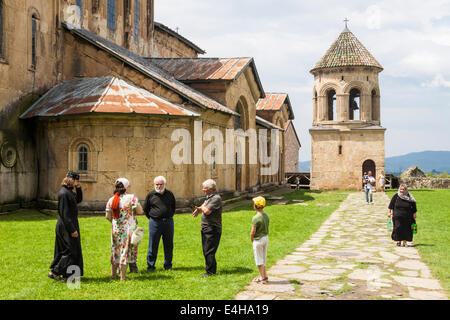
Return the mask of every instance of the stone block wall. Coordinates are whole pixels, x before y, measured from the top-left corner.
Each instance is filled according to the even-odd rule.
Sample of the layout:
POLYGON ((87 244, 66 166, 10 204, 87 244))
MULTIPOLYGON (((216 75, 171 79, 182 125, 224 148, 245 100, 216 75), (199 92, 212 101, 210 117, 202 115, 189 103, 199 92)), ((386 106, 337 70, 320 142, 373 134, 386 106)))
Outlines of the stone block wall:
POLYGON ((440 178, 420 177, 422 178, 414 177, 399 177, 398 179, 400 184, 406 184, 408 187, 408 189, 418 189, 422 188, 439 189, 450 189, 450 178, 440 178))

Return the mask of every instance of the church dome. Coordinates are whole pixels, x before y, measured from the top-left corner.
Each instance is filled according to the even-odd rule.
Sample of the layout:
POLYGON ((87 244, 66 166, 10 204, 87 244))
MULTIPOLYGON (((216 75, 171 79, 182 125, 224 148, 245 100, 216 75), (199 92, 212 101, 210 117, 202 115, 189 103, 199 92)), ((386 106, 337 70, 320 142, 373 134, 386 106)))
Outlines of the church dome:
POLYGON ((384 69, 379 63, 347 27, 343 31, 330 47, 322 58, 321 58, 310 71, 312 74, 320 69, 331 68, 355 66, 361 66, 378 68, 380 72, 384 69))

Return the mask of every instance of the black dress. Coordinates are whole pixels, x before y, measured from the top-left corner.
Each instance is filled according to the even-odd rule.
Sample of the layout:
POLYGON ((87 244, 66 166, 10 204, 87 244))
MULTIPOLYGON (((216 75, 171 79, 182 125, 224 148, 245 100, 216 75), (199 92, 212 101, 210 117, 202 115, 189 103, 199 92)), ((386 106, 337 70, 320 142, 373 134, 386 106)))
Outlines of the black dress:
POLYGON ((393 241, 412 241, 413 235, 411 226, 415 221, 413 215, 417 211, 416 207, 416 203, 404 200, 399 197, 396 193, 392 198, 389 205, 389 209, 393 210, 393 229, 391 237, 393 241))
POLYGON ((80 232, 78 220, 78 211, 77 204, 82 201, 82 192, 81 188, 76 188, 76 194, 72 192, 72 190, 65 187, 62 187, 58 194, 58 208, 59 218, 56 225, 55 232, 56 233, 55 244, 54 259, 50 266, 50 268, 54 274, 66 277, 70 276, 76 272, 76 275, 83 276, 83 262, 81 246, 80 232), (80 274, 71 268, 68 273, 67 271, 68 266, 78 266, 80 274), (74 238, 70 235, 76 231, 78 232, 78 237, 74 238))

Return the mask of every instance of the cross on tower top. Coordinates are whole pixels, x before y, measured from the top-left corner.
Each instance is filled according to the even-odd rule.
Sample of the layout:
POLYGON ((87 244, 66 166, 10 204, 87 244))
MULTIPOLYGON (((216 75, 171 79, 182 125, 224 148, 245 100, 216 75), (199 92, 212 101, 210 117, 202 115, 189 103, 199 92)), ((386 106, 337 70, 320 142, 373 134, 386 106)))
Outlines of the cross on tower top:
POLYGON ((348 29, 348 25, 346 24, 350 21, 348 20, 350 19, 346 18, 343 20, 345 23, 345 29, 343 30, 350 31, 348 29))

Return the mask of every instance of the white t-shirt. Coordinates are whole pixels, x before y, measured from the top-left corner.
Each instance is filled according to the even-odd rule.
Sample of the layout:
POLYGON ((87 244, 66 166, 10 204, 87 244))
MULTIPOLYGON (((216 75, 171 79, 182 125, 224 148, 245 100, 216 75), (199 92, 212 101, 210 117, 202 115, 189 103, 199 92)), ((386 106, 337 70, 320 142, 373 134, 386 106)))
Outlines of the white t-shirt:
POLYGON ((376 181, 374 177, 372 176, 368 176, 368 180, 369 182, 364 184, 365 189, 367 189, 371 190, 373 187, 372 183, 374 183, 376 181))

